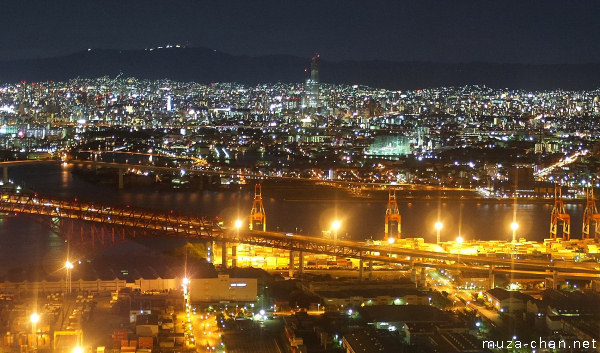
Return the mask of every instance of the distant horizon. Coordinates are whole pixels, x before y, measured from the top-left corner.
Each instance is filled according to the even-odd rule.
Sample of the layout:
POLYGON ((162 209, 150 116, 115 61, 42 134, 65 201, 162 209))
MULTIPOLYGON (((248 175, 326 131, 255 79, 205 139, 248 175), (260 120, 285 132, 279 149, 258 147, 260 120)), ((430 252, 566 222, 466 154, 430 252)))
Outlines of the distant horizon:
MULTIPOLYGON (((24 81, 63 81, 78 77, 95 77, 124 75, 141 79, 168 79, 176 81, 205 83, 216 82, 234 82, 249 85, 280 82, 295 83, 305 82, 307 75, 305 70, 310 64, 310 58, 286 54, 253 56, 232 54, 222 51, 205 47, 191 47, 187 49, 167 49, 159 50, 141 49, 129 50, 89 48, 66 55, 45 58, 2 61, 0 67, 0 82, 5 83, 24 81)), ((536 91, 555 90, 594 90, 600 87, 600 63, 564 64, 508 64, 479 62, 463 63, 451 63, 419 61, 365 60, 335 60, 321 54, 321 83, 360 85, 391 90, 405 90, 478 85, 493 88, 523 89, 536 91)))
MULTIPOLYGON (((313 54, 307 56, 285 53, 253 54, 238 54, 212 48, 205 46, 186 46, 179 43, 169 43, 162 46, 144 48, 111 48, 107 47, 87 48, 83 48, 72 51, 44 56, 39 56, 12 58, 4 58, 0 57, 0 62, 11 62, 30 61, 62 58, 77 54, 93 51, 105 51, 118 52, 122 51, 129 52, 142 52, 151 50, 178 49, 203 49, 237 57, 259 58, 268 57, 286 57, 304 59, 309 63, 313 54), (173 46, 166 49, 167 45, 173 46), (177 49, 175 45, 181 45, 177 49)), ((327 62, 337 63, 352 62, 359 62, 363 63, 370 62, 409 63, 420 63, 442 65, 464 65, 477 64, 527 66, 569 66, 600 65, 600 58, 596 61, 582 62, 577 63, 569 62, 549 62, 545 63, 525 62, 511 62, 489 61, 476 60, 468 61, 458 61, 452 62, 448 61, 422 60, 404 60, 384 58, 356 59, 332 58, 321 55, 322 59, 327 62)))

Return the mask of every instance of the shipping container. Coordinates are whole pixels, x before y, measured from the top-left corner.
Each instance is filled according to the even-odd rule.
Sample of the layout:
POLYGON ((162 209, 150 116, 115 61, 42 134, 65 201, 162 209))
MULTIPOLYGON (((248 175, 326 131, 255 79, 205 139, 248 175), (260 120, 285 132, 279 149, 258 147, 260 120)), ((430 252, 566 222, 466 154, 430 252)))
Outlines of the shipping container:
POLYGON ((138 340, 138 348, 140 349, 144 348, 152 350, 154 342, 153 337, 139 337, 138 340))

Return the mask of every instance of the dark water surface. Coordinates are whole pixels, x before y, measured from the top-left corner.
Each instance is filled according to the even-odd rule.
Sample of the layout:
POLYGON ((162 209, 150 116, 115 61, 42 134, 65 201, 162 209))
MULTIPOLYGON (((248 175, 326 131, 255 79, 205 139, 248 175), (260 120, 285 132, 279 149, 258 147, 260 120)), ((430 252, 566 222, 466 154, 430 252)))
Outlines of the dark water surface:
MULTIPOLYGON (((238 189, 203 191, 191 189, 161 190, 145 188, 117 190, 116 187, 89 183, 72 174, 69 168, 58 166, 26 166, 9 169, 9 178, 43 195, 91 200, 99 203, 126 204, 133 206, 221 216, 229 220, 238 218, 246 219, 252 204, 252 191, 248 189, 238 189)), ((268 230, 318 235, 337 218, 342 224, 339 234, 353 239, 382 238, 384 227, 383 223, 386 203, 381 201, 332 200, 328 201, 286 201, 295 197, 284 192, 270 193, 266 185, 263 191, 268 230)), ((435 241, 434 224, 438 217, 438 209, 444 227, 441 233, 442 240, 455 238, 460 231, 465 239, 508 240, 512 235, 509 225, 512 221, 514 208, 512 204, 488 202, 449 200, 441 202, 434 199, 419 201, 398 201, 402 219, 402 232, 404 237, 423 237, 427 241, 435 241)), ((65 249, 64 241, 32 217, 18 217, 0 218, 0 270, 39 261, 45 262, 64 257, 65 249)), ((551 204, 531 203, 517 205, 518 236, 533 240, 541 240, 548 236, 551 204)), ((571 214, 572 224, 572 237, 580 238, 583 204, 567 204, 567 212, 571 214)))

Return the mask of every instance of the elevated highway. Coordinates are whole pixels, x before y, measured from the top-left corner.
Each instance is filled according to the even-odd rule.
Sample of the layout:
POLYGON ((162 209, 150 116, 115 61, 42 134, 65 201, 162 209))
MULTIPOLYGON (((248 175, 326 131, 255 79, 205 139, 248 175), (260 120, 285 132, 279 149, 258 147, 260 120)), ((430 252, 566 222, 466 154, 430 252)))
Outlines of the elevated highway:
POLYGON ((3 190, 0 195, 0 212, 12 214, 25 214, 42 216, 53 221, 54 224, 63 224, 60 235, 75 245, 89 246, 93 249, 114 245, 119 242, 140 237, 169 237, 206 240, 224 244, 247 244, 289 250, 292 264, 295 254, 311 253, 358 259, 362 261, 377 261, 409 265, 413 269, 418 268, 442 268, 449 269, 487 271, 491 273, 527 273, 540 276, 575 276, 588 279, 600 279, 600 269, 597 264, 587 265, 568 262, 511 259, 507 260, 484 256, 460 255, 391 246, 381 246, 346 240, 335 240, 319 237, 294 234, 273 232, 242 230, 238 231, 224 228, 218 218, 123 206, 114 206, 69 199, 43 197, 36 194, 27 194, 15 191, 3 190), (73 222, 79 227, 90 226, 87 232, 80 230, 76 235, 73 222), (65 221, 70 222, 71 230, 64 226, 65 221))

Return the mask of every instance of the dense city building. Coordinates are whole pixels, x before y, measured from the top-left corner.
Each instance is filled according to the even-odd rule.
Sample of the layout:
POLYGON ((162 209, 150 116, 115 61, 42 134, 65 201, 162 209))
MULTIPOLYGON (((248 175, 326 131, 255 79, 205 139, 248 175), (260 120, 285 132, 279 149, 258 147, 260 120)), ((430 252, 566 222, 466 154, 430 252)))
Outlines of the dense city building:
POLYGON ((151 81, 121 78, 78 79, 67 82, 55 82, 7 84, 0 89, 0 141, 4 149, 33 158, 44 158, 44 153, 55 154, 78 150, 143 152, 202 159, 223 170, 238 168, 270 175, 379 183, 406 183, 479 189, 496 197, 513 196, 515 188, 523 196, 546 196, 550 194, 544 182, 559 181, 567 187, 588 186, 597 176, 597 163, 600 106, 599 91, 570 92, 566 91, 532 92, 517 90, 501 90, 478 86, 455 87, 410 91, 390 91, 361 86, 321 84, 319 77, 319 56, 314 56, 306 84, 267 84, 251 87, 230 83, 201 84, 166 81, 151 81))

